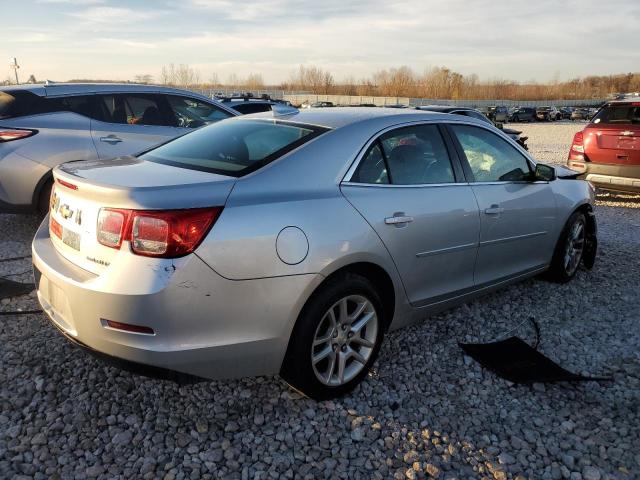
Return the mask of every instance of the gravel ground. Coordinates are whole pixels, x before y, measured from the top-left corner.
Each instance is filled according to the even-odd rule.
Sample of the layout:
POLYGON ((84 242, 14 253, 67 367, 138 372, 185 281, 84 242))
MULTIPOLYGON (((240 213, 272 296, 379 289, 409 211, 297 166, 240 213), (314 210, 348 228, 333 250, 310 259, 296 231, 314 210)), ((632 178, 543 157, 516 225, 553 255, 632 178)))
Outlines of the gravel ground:
MULTIPOLYGON (((67 343, 42 315, 0 316, 0 478, 323 478, 560 479, 587 480, 640 478, 640 342, 639 297, 640 195, 600 195, 597 208, 601 249, 594 271, 580 271, 572 283, 560 286, 536 279, 509 288, 387 336, 378 362, 370 377, 353 394, 340 400, 319 403, 300 397, 274 376, 182 386, 140 377, 105 366, 67 343), (613 376, 614 382, 515 387, 487 372, 461 354, 457 341, 479 341, 497 337, 531 316, 536 318, 542 330, 541 351, 568 368, 585 374, 613 376)), ((563 163, 571 136, 581 126, 571 124, 522 125, 534 155, 547 162, 563 163)), ((0 259, 29 253, 29 241, 39 221, 33 217, 0 215, 0 259)), ((33 295, 2 302, 1 310, 31 309, 38 305, 33 295)), ((29 260, 0 263, 0 275, 28 270, 29 260)), ((520 334, 529 339, 533 334, 524 327, 520 334)), ((28 280, 29 273, 15 278, 28 280)))

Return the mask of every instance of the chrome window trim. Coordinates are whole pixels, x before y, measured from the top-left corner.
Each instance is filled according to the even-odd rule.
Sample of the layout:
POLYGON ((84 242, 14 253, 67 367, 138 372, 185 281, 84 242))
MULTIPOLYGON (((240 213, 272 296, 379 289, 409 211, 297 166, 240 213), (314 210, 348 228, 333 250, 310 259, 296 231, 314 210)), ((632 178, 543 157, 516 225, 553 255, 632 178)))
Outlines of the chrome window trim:
POLYGON ((340 184, 345 186, 362 187, 366 187, 403 188, 413 188, 436 187, 466 186, 471 185, 467 183, 457 182, 443 183, 421 184, 388 184, 366 183, 345 181, 340 184))
MULTIPOLYGON (((401 128, 420 125, 455 125, 460 124, 482 128, 505 140, 512 146, 528 161, 534 172, 537 163, 517 142, 500 130, 481 121, 470 117, 460 115, 456 115, 457 118, 419 120, 401 123, 386 127, 372 135, 358 153, 340 182, 340 184, 377 186, 411 187, 426 186, 459 185, 477 185, 498 184, 521 183, 549 183, 547 182, 506 181, 502 182, 455 182, 444 184, 397 185, 385 184, 365 184, 351 181, 352 177, 372 144, 389 131, 401 128)), ((454 160, 449 154, 449 158, 452 164, 454 160)), ((464 160, 460 158, 460 163, 464 160)))

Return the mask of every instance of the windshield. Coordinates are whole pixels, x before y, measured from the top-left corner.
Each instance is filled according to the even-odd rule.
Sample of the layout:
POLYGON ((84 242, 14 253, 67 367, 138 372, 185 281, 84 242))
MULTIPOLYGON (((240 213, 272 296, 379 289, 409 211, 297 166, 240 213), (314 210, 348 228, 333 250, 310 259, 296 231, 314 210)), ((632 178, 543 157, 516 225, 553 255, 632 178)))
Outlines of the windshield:
POLYGON ((608 105, 602 108, 594 118, 592 123, 605 124, 640 124, 640 103, 635 102, 628 104, 608 105))
POLYGON ((203 128, 140 155, 141 159, 185 168, 235 176, 240 176, 255 170, 316 137, 328 130, 321 127, 295 124, 281 121, 248 120, 224 121, 203 128))

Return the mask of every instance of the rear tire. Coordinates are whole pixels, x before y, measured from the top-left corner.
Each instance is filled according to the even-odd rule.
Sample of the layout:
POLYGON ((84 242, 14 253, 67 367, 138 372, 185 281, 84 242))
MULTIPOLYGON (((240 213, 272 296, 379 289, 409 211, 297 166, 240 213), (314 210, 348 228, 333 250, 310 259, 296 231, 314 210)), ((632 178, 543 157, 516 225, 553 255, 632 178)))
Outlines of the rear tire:
POLYGON ((53 184, 53 180, 48 180, 42 187, 39 194, 37 208, 39 214, 44 215, 48 213, 50 205, 50 198, 53 184))
POLYGON ((585 215, 580 211, 576 211, 569 218, 564 227, 557 243, 549 270, 547 275, 550 280, 559 283, 565 283, 571 280, 575 275, 581 263, 585 248, 587 228, 585 215))
POLYGON ((354 274, 348 273, 330 280, 312 295, 300 314, 292 333, 281 371, 281 377, 295 389, 316 400, 335 398, 350 392, 367 375, 377 356, 382 342, 385 323, 382 301, 373 284, 367 278, 354 274))

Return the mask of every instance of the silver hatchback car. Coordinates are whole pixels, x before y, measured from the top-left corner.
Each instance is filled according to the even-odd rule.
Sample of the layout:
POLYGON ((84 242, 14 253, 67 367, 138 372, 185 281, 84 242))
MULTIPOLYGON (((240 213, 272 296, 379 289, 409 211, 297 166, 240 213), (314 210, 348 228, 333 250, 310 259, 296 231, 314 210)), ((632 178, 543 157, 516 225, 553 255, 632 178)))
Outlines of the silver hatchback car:
POLYGON ((107 159, 128 154, 134 154, 209 123, 238 115, 234 110, 195 93, 161 86, 126 84, 48 84, 0 87, 0 213, 28 212, 47 209, 52 182, 52 168, 61 163, 76 160, 107 159))
POLYGON ((133 366, 146 365, 148 373, 181 373, 210 378, 280 373, 291 385, 316 399, 338 396, 352 389, 368 372, 380 349, 383 333, 502 286, 544 272, 561 283, 572 278, 581 263, 592 267, 597 243, 592 189, 572 171, 538 164, 509 137, 483 122, 456 115, 394 109, 328 108, 281 115, 277 112, 234 118, 200 129, 135 157, 64 164, 55 169, 51 210, 33 240, 33 261, 39 301, 55 325, 72 341, 103 357, 133 366))

